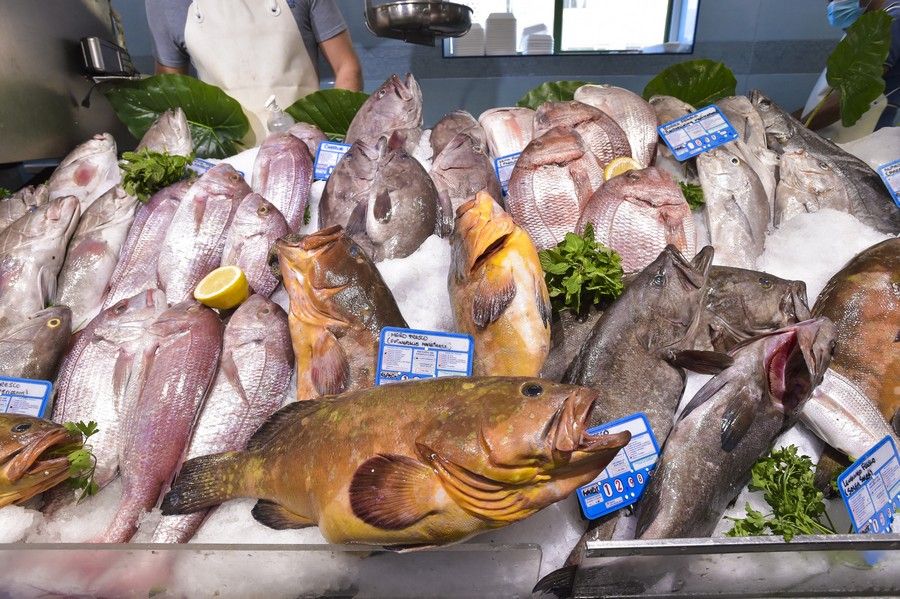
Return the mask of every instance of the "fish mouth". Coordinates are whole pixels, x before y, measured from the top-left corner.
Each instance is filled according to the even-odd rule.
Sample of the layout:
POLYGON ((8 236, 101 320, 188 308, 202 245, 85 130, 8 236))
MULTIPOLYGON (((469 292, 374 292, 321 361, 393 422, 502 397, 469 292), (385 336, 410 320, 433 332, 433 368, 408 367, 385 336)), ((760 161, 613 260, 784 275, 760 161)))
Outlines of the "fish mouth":
POLYGON ((798 282, 798 284, 792 285, 789 291, 783 297, 780 306, 781 312, 794 322, 808 320, 811 316, 810 310, 808 306, 806 287, 804 282, 798 282))
POLYGON ((805 321, 780 330, 772 334, 772 339, 767 346, 764 360, 768 390, 773 403, 779 410, 786 414, 797 413, 808 398, 814 387, 818 385, 830 360, 834 344, 834 327, 825 317, 805 321))
POLYGON ((699 251, 691 261, 687 260, 675 246, 671 245, 667 245, 664 251, 666 252, 677 272, 681 275, 679 278, 685 285, 688 290, 693 289, 702 289, 706 284, 709 269, 713 260, 714 250, 713 246, 706 246, 699 251))
POLYGON ((593 434, 588 432, 595 405, 599 400, 599 394, 591 388, 578 387, 567 398, 548 424, 545 434, 551 445, 551 450, 555 463, 566 463, 570 466, 577 466, 587 462, 592 463, 597 453, 620 449, 627 445, 631 436, 628 431, 612 434, 604 432, 593 434))
POLYGON ((68 458, 64 455, 53 455, 60 447, 79 443, 80 439, 61 427, 52 429, 28 444, 9 454, 5 457, 9 458, 2 469, 2 473, 10 483, 14 483, 27 476, 31 476, 46 472, 49 478, 56 478, 61 472, 67 474, 68 470, 68 458))

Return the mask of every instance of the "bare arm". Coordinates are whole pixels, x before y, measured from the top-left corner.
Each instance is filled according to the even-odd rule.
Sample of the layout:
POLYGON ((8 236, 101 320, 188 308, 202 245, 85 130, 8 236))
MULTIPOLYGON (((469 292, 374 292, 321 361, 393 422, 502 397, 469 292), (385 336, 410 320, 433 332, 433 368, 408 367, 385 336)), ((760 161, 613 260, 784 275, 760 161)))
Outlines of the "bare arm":
POLYGON ((188 74, 188 67, 171 67, 163 65, 156 61, 155 66, 155 74, 188 74))
POLYGON ((360 63, 353 47, 349 32, 345 31, 320 43, 319 46, 335 73, 335 87, 356 91, 362 91, 362 76, 360 63))

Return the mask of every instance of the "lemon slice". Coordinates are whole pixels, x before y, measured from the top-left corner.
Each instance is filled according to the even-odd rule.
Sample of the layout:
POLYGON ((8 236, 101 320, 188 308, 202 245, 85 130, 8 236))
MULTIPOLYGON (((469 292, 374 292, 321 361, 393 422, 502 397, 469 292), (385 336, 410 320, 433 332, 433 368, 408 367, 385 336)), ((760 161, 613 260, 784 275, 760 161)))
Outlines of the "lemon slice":
POLYGON ((218 309, 230 309, 239 305, 249 297, 250 291, 248 282, 244 273, 239 267, 231 265, 217 268, 204 277, 197 286, 194 292, 195 299, 206 306, 218 309))
POLYGON ((604 180, 607 181, 614 177, 625 173, 630 170, 640 170, 643 166, 633 158, 628 156, 623 156, 612 159, 604 169, 604 180))

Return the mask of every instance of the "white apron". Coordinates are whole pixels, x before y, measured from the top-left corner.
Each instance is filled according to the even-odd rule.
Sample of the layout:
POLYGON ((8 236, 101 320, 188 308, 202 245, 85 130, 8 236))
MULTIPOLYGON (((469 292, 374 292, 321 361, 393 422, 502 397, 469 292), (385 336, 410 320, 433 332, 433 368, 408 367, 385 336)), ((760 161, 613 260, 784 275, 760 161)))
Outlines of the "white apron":
POLYGON ((284 109, 298 99, 319 89, 318 77, 295 20, 285 0, 194 0, 189 8, 185 31, 185 46, 200 79, 220 88, 240 103, 249 121, 255 138, 245 140, 257 146, 267 135, 266 125, 267 115, 265 102, 274 93, 278 104, 284 109))

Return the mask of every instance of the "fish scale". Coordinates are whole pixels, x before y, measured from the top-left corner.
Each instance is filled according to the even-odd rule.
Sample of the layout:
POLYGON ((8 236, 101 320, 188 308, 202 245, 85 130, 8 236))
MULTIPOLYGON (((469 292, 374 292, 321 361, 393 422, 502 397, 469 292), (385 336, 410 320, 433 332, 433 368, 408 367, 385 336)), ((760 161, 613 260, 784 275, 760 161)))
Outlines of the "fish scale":
POLYGON ((236 265, 243 270, 253 291, 266 297, 270 296, 280 282, 274 275, 268 263, 270 248, 275 241, 289 232, 288 224, 278 209, 257 193, 250 193, 242 200, 235 214, 232 224, 227 232, 221 265, 236 265))
POLYGON ((109 133, 97 134, 91 139, 79 145, 62 160, 47 182, 50 200, 66 196, 74 196, 79 199, 81 211, 84 212, 94 201, 111 188, 121 182, 121 172, 118 165, 117 148, 113 138, 109 133))
POLYGON ((598 85, 588 84, 577 89, 574 94, 574 100, 590 105, 602 111, 612 118, 627 135, 633 157, 645 168, 651 164, 656 153, 658 135, 656 114, 650 104, 634 93, 623 88, 607 85, 598 85))
POLYGON ((491 155, 494 159, 523 151, 534 137, 534 110, 522 107, 502 107, 487 110, 479 116, 478 121, 484 130, 486 139, 491 155))
POLYGON ((253 190, 272 204, 282 213, 291 231, 297 231, 303 223, 304 213, 310 197, 310 190, 313 178, 313 162, 306 144, 299 138, 289 133, 276 133, 268 136, 260 147, 254 163, 253 172, 253 190))

